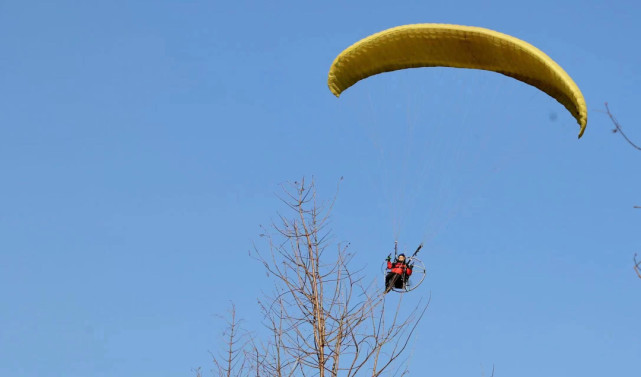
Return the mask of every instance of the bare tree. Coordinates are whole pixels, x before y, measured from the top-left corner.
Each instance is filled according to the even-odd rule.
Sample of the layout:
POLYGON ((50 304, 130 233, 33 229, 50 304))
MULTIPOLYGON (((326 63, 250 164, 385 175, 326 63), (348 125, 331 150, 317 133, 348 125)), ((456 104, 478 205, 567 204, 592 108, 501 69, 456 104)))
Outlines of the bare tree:
POLYGON ((638 277, 641 279, 641 261, 637 261, 636 256, 637 258, 637 254, 635 254, 634 259, 634 269, 638 277))
MULTIPOLYGON (((409 372, 410 344, 429 303, 420 303, 409 308, 403 305, 403 295, 385 295, 383 288, 376 284, 377 278, 367 282, 361 270, 352 269, 350 264, 356 254, 348 252, 348 244, 336 243, 330 227, 331 212, 337 197, 330 201, 318 201, 314 181, 307 185, 304 180, 283 185, 284 195, 280 197, 290 212, 290 216, 280 215, 261 235, 266 241, 268 252, 262 253, 255 244, 251 256, 262 263, 274 283, 273 292, 264 293, 258 303, 264 318, 262 336, 253 336, 248 349, 234 348, 231 339, 228 344, 224 367, 218 367, 218 375, 229 376, 235 349, 240 365, 248 366, 244 375, 267 376, 358 376, 404 375, 409 372)), ((234 327, 232 320, 228 327, 234 327)))

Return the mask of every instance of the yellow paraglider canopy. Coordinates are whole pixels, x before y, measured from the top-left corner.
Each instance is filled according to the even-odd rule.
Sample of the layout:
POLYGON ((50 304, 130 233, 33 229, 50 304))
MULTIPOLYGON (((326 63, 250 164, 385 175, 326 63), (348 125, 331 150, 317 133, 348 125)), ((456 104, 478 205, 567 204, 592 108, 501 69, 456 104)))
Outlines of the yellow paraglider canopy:
POLYGON ((576 119, 580 127, 579 139, 583 135, 587 122, 587 110, 584 98, 580 90, 568 74, 554 61, 544 53, 528 43, 508 35, 483 28, 442 24, 418 24, 395 27, 378 33, 365 38, 346 49, 334 61, 328 74, 328 85, 332 93, 338 97, 342 92, 362 79, 381 73, 410 68, 427 67, 445 67, 477 69, 497 72, 534 86, 560 102, 576 119))

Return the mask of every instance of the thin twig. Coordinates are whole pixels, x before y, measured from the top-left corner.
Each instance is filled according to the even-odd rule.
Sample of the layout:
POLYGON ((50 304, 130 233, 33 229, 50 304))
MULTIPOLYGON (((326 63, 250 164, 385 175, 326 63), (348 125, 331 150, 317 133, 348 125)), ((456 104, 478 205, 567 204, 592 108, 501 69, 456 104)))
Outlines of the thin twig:
POLYGON ((619 123, 611 112, 609 108, 607 101, 605 104, 606 110, 607 111, 595 110, 598 112, 604 113, 608 115, 615 126, 616 128, 611 131, 614 133, 620 133, 629 144, 633 147, 638 150, 641 150, 641 148, 631 141, 623 131, 622 128, 619 123))
MULTIPOLYGON (((495 370, 495 366, 493 363, 492 373, 490 377, 494 377, 495 370)), ((481 362, 481 367, 482 377, 485 377, 483 365, 481 362)))

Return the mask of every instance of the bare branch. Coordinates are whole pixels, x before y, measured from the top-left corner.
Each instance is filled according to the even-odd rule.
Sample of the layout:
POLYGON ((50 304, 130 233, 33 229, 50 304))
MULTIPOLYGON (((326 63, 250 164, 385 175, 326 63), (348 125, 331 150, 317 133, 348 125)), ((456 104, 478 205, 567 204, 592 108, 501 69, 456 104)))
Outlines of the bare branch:
MULTIPOLYGON (((620 133, 629 144, 637 150, 641 150, 641 148, 631 141, 628 137, 623 131, 621 126, 609 109, 608 103, 606 101, 605 105, 606 111, 596 110, 599 112, 604 113, 608 115, 615 126, 615 129, 612 130, 613 133, 620 133)), ((636 261, 636 255, 635 253, 634 262, 634 269, 637 274, 639 278, 641 278, 640 263, 636 261)), ((641 206, 634 206, 633 208, 637 209, 641 209, 641 206)))
MULTIPOLYGON (((227 325, 225 330, 222 335, 224 345, 219 353, 215 354, 210 351, 214 364, 216 367, 218 376, 235 377, 243 376, 247 366, 247 358, 244 356, 247 351, 247 347, 250 342, 250 334, 244 331, 240 326, 241 321, 237 320, 235 307, 232 303, 232 308, 228 311, 229 317, 225 320, 227 325)), ((201 377, 200 368, 196 369, 197 377, 201 377)))
MULTIPOLYGON (((493 364, 492 372, 490 377, 494 377, 495 371, 495 365, 493 364)), ((485 377, 484 369, 482 363, 481 365, 482 377, 485 377)))
POLYGON ((624 133, 620 124, 613 115, 610 110, 607 102, 605 103, 606 111, 604 111, 596 110, 596 111, 607 114, 608 115, 615 126, 615 128, 611 131, 614 133, 620 133, 629 144, 633 147, 638 150, 641 150, 641 147, 638 146, 630 140, 626 134, 624 133))

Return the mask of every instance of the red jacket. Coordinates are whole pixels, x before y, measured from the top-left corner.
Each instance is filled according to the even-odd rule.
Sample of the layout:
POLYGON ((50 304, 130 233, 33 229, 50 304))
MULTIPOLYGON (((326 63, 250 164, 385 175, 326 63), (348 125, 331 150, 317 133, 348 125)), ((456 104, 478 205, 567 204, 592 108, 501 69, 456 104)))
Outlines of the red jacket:
POLYGON ((412 275, 412 271, 405 263, 401 262, 391 263, 393 262, 388 261, 387 264, 387 268, 391 270, 392 273, 401 274, 405 273, 408 276, 412 275))

